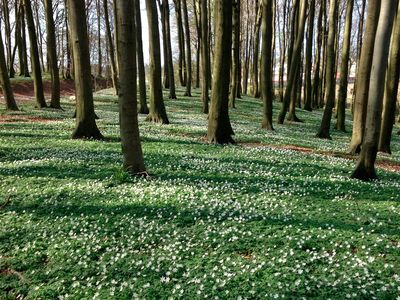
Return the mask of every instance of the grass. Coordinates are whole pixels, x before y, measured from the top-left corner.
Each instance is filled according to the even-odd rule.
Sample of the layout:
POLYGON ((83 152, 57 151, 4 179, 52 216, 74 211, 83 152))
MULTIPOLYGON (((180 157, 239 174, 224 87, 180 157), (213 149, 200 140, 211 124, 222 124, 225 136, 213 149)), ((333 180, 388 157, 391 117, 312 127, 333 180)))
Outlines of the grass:
MULTIPOLYGON (((275 133, 260 129, 260 100, 246 98, 237 102, 238 109, 230 111, 238 145, 225 147, 204 144, 207 118, 202 114, 198 91, 195 98, 165 101, 172 125, 163 126, 140 122, 146 165, 153 179, 131 178, 121 171, 122 162, 118 137, 116 98, 108 91, 96 95, 96 108, 102 133, 110 139, 104 142, 69 140, 75 122, 71 118, 74 104, 65 98, 62 104, 66 111, 38 110, 25 102, 22 112, 14 113, 14 119, 0 125, 0 299, 156 299, 181 298, 204 299, 396 299, 400 294, 400 173, 379 169, 380 182, 366 183, 348 179, 356 161, 344 155, 349 141, 349 134, 332 131, 333 141, 314 139, 323 112, 298 111, 305 124, 276 125, 275 133), (314 151, 307 153, 288 149, 287 145, 310 148, 314 151), (26 120, 27 116, 34 117, 36 121, 26 120)), ((379 157, 400 164, 400 144, 397 136, 393 143, 393 157, 379 157)), ((9 112, 0 111, 0 118, 9 117, 9 112)))

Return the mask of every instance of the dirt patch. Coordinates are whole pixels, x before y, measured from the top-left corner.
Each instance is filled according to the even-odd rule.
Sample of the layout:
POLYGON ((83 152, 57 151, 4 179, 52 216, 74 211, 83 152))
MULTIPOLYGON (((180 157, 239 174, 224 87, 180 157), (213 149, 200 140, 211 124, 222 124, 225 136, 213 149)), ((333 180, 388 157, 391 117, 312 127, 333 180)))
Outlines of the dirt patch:
MULTIPOLYGON (((317 151, 311 148, 301 147, 296 146, 292 145, 271 145, 263 143, 241 143, 238 145, 248 148, 266 147, 274 149, 289 150, 300 152, 308 154, 317 154, 332 157, 342 158, 349 159, 355 161, 357 160, 357 156, 354 156, 346 153, 326 151, 317 151)), ((400 163, 384 159, 378 159, 376 163, 376 167, 391 172, 400 173, 400 163)))
POLYGON ((46 123, 58 121, 57 119, 48 118, 44 118, 32 116, 24 115, 0 115, 0 124, 13 123, 46 123))

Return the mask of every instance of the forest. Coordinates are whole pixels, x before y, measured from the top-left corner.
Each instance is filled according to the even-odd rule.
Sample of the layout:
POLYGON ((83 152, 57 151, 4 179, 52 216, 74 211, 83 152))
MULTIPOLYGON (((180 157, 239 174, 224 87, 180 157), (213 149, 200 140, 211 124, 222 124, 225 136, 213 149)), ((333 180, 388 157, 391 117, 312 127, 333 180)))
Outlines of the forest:
POLYGON ((0 0, 0 299, 400 299, 400 0, 0 0))

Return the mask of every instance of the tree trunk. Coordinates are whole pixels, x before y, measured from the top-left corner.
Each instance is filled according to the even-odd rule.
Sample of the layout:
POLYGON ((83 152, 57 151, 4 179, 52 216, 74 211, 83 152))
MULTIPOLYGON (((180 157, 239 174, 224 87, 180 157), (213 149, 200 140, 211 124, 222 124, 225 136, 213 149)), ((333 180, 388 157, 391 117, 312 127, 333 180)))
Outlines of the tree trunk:
MULTIPOLYGON (((73 75, 72 76, 73 70, 73 66, 72 53, 72 44, 70 38, 70 32, 67 15, 68 13, 64 12, 65 16, 65 25, 66 31, 65 29, 66 35, 66 57, 67 63, 65 73, 65 78, 69 80, 70 79, 72 79, 73 75)), ((67 0, 64 0, 65 10, 66 11, 68 11, 67 0)))
POLYGON ((86 21, 85 4, 85 0, 67 0, 68 15, 70 27, 70 31, 73 49, 75 87, 75 92, 77 105, 76 110, 76 126, 72 136, 73 139, 104 139, 98 128, 95 121, 95 115, 93 97, 90 59, 89 44, 86 21))
POLYGON ((158 0, 159 8, 161 16, 162 41, 163 45, 163 56, 164 60, 163 75, 163 82, 164 88, 168 89, 170 88, 169 75, 168 53, 167 44, 167 26, 166 22, 167 16, 169 19, 169 5, 168 0, 158 0))
POLYGON ((146 5, 148 24, 149 29, 150 71, 150 111, 146 121, 165 124, 169 124, 169 123, 163 99, 162 84, 161 56, 160 49, 160 39, 158 23, 158 15, 156 2, 153 0, 146 0, 146 5))
POLYGON ((144 159, 140 140, 137 113, 137 87, 136 56, 131 54, 136 52, 136 29, 134 19, 134 2, 140 2, 135 0, 117 0, 116 5, 117 11, 115 12, 118 26, 118 35, 117 39, 118 45, 118 54, 120 87, 119 100, 120 126, 122 149, 124 160, 124 169, 132 175, 143 174, 145 171, 144 159))
POLYGON ((321 50, 323 42, 323 38, 324 30, 322 25, 323 23, 324 8, 325 8, 324 0, 322 0, 320 4, 320 8, 317 25, 318 27, 317 45, 315 63, 315 71, 312 91, 313 105, 315 108, 319 108, 319 101, 320 89, 322 85, 320 81, 321 81, 321 50))
POLYGON ((346 131, 345 122, 345 118, 347 101, 347 97, 349 66, 351 35, 352 19, 354 3, 354 0, 348 0, 347 4, 346 15, 345 27, 343 47, 342 54, 342 58, 340 72, 341 75, 339 89, 339 93, 337 109, 337 120, 336 129, 344 132, 346 131))
POLYGON ((353 129, 349 152, 352 154, 360 153, 361 147, 363 140, 369 95, 369 90, 370 80, 372 61, 374 54, 375 37, 380 13, 381 0, 369 1, 366 29, 362 48, 358 72, 356 81, 357 85, 356 95, 354 105, 353 129))
POLYGON ((386 80, 386 87, 384 97, 384 106, 379 145, 379 151, 386 153, 391 154, 391 147, 390 147, 393 128, 395 122, 396 104, 398 94, 400 70, 400 1, 395 24, 393 28, 389 65, 386 80))
POLYGON ((50 107, 57 109, 61 109, 60 102, 60 83, 58 63, 57 56, 56 37, 55 32, 55 26, 53 16, 53 9, 52 0, 45 0, 46 23, 47 35, 48 57, 50 66, 51 80, 51 100, 50 107))
POLYGON ((203 106, 203 113, 208 114, 209 110, 209 79, 211 70, 210 69, 210 63, 209 40, 210 42, 209 36, 208 15, 207 4, 207 0, 201 0, 201 13, 200 11, 201 19, 201 31, 202 35, 201 40, 201 62, 202 76, 201 80, 202 90, 202 95, 201 95, 203 106))
POLYGON ((178 34, 179 56, 179 78, 181 86, 186 86, 186 69, 185 48, 185 44, 184 33, 182 17, 181 0, 173 0, 175 5, 176 20, 177 24, 178 34))
POLYGON ((96 0, 97 21, 97 42, 98 54, 97 52, 98 57, 97 76, 101 78, 102 76, 103 71, 102 64, 102 54, 101 35, 101 7, 100 0, 96 0))
POLYGON ((229 117, 229 89, 230 79, 228 74, 230 73, 230 59, 225 59, 231 57, 232 35, 232 6, 231 0, 214 0, 215 24, 215 52, 213 72, 212 92, 211 105, 208 126, 208 139, 210 143, 223 144, 234 143, 232 136, 234 134, 229 117))
POLYGON ((143 48, 142 33, 142 25, 140 1, 133 1, 135 6, 134 11, 135 15, 136 27, 136 40, 137 46, 136 44, 137 58, 137 67, 139 78, 139 96, 140 94, 139 103, 140 103, 139 112, 141 114, 149 114, 149 108, 148 110, 146 95, 147 97, 146 84, 146 78, 144 60, 143 48))
POLYGON ((28 27, 30 41, 31 53, 31 60, 32 70, 34 82, 34 92, 36 100, 38 107, 42 108, 47 107, 44 95, 42 77, 40 62, 37 40, 36 34, 35 25, 32 12, 31 4, 29 0, 24 0, 24 5, 25 11, 28 27))
POLYGON ((182 6, 183 10, 184 22, 185 33, 186 51, 186 90, 184 95, 188 97, 192 96, 191 92, 192 80, 192 63, 191 42, 191 37, 189 23, 189 19, 187 5, 187 0, 181 0, 183 5, 182 6))
MULTIPOLYGON (((118 74, 115 58, 115 50, 112 36, 110 23, 109 16, 108 4, 108 0, 103 0, 103 5, 104 15, 106 27, 106 33, 109 46, 109 53, 111 65, 111 68, 113 85, 115 92, 118 96, 118 74)), ((140 77, 140 63, 139 65, 139 79, 140 77)), ((135 1, 135 2, 140 3, 139 1, 135 1)), ((138 43, 138 47, 140 46, 138 43)))
POLYGON ((314 28, 315 6, 315 0, 311 0, 309 4, 308 30, 306 50, 305 77, 305 91, 304 95, 305 97, 305 101, 304 109, 308 111, 312 111, 313 107, 312 106, 313 103, 312 98, 312 60, 313 40, 314 28))
POLYGON ((325 108, 319 131, 317 134, 317 138, 327 139, 331 139, 330 132, 330 128, 332 116, 333 108, 335 103, 336 81, 335 66, 336 62, 335 45, 337 29, 338 9, 339 2, 335 1, 330 1, 329 18, 329 28, 327 44, 327 58, 326 77, 325 108))
POLYGON ((231 82, 231 87, 229 105, 231 108, 235 108, 235 102, 240 84, 239 79, 240 67, 239 69, 240 59, 240 1, 236 0, 232 2, 233 8, 233 55, 231 55, 232 59, 231 82))
POLYGON ((12 90, 6 63, 3 41, 1 30, 0 31, 0 83, 7 109, 17 111, 18 109, 12 90))
POLYGON ((278 123, 283 124, 287 112, 290 104, 290 98, 292 90, 295 85, 295 80, 297 76, 301 58, 302 45, 304 37, 304 30, 306 19, 306 13, 307 5, 305 0, 302 0, 301 10, 300 17, 300 24, 298 32, 291 57, 291 61, 289 70, 288 75, 288 79, 287 86, 285 92, 283 104, 280 113, 278 117, 278 123))
POLYGON ((373 180, 378 178, 375 169, 375 163, 377 155, 380 129, 382 118, 382 110, 384 91, 385 87, 381 82, 382 78, 385 78, 386 70, 387 69, 391 35, 393 22, 396 11, 393 7, 397 7, 398 0, 384 0, 381 4, 380 14, 376 34, 370 80, 367 114, 366 119, 366 125, 360 158, 358 164, 351 177, 362 180, 373 180))
POLYGON ((272 34, 273 36, 272 28, 273 28, 272 24, 273 20, 272 15, 273 14, 272 7, 272 0, 263 0, 262 9, 262 42, 261 65, 261 92, 263 103, 263 116, 262 127, 269 130, 273 130, 272 118, 273 108, 273 91, 272 68, 272 34))

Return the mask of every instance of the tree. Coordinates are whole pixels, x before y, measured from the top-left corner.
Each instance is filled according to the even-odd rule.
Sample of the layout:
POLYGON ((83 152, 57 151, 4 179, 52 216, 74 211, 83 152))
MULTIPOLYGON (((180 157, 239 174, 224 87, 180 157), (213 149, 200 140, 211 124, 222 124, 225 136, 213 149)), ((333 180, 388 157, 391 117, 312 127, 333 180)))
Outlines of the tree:
POLYGON ((309 4, 309 8, 308 29, 306 47, 306 55, 305 78, 305 98, 304 103, 305 101, 304 109, 308 111, 312 111, 312 103, 313 105, 312 96, 312 62, 313 40, 314 28, 315 4, 315 0, 311 0, 309 4))
POLYGON ((131 54, 136 52, 136 28, 134 20, 134 0, 116 0, 116 12, 118 31, 117 41, 118 45, 119 80, 120 84, 119 97, 120 127, 122 147, 122 151, 124 159, 124 169, 133 175, 145 173, 145 168, 139 133, 139 129, 137 115, 137 87, 136 56, 131 54))
POLYGON ((28 28, 30 42, 31 54, 31 59, 32 71, 34 82, 34 92, 37 104, 38 107, 42 108, 47 107, 44 95, 42 76, 41 69, 37 40, 36 29, 33 17, 31 4, 31 0, 24 0, 24 9, 26 17, 28 28))
POLYGON ((137 58, 137 67, 139 78, 139 91, 140 99, 139 103, 140 103, 139 113, 144 114, 148 114, 149 110, 147 104, 146 95, 147 97, 146 86, 146 78, 144 60, 143 48, 142 35, 142 25, 140 1, 134 1, 135 8, 134 9, 135 13, 136 29, 136 38, 137 46, 136 44, 137 58))
POLYGON ((151 0, 146 0, 146 4, 147 16, 149 27, 149 36, 150 58, 150 111, 147 120, 152 122, 165 124, 169 124, 169 122, 165 108, 163 98, 161 76, 161 57, 159 39, 158 19, 157 6, 155 1, 151 0))
POLYGON ((182 17, 182 13, 181 2, 183 0, 173 0, 175 7, 176 21, 178 33, 179 58, 179 67, 178 71, 180 83, 181 83, 181 86, 186 86, 186 76, 187 74, 186 69, 185 48, 185 41, 182 17))
POLYGON ((57 57, 56 37, 55 32, 55 26, 53 16, 53 7, 52 0, 46 0, 44 1, 46 16, 47 42, 48 56, 50 68, 52 89, 51 90, 51 100, 50 107, 57 109, 61 109, 60 100, 60 84, 59 71, 57 57))
POLYGON ((187 5, 187 0, 180 0, 182 1, 182 5, 184 20, 185 37, 186 47, 186 90, 184 95, 190 97, 192 96, 191 92, 192 80, 192 63, 191 42, 191 36, 190 32, 189 19, 187 5))
POLYGON ((371 75, 370 80, 368 103, 366 122, 366 127, 360 157, 357 165, 351 177, 362 180, 370 180, 377 179, 377 175, 375 169, 375 163, 377 155, 380 130, 382 115, 382 110, 384 91, 385 85, 381 84, 380 80, 385 77, 386 69, 387 69, 391 35, 393 22, 396 10, 392 8, 397 7, 397 0, 386 0, 381 3, 379 20, 376 33, 371 75))
POLYGON ((335 45, 337 28, 338 8, 338 1, 330 1, 329 20, 329 28, 327 46, 327 55, 326 78, 325 105, 323 117, 319 131, 317 134, 317 138, 330 139, 330 128, 332 115, 332 111, 334 106, 335 101, 336 81, 335 66, 336 60, 335 45))
POLYGON ((278 123, 283 124, 285 118, 291 101, 291 96, 292 90, 296 85, 295 81, 298 74, 299 67, 301 59, 301 54, 304 35, 304 31, 306 19, 306 11, 307 7, 306 0, 302 0, 300 17, 299 18, 300 22, 297 36, 294 44, 290 62, 290 66, 288 74, 288 80, 287 85, 284 96, 283 103, 281 110, 278 117, 278 123))
POLYGON ((102 139, 103 137, 98 128, 95 121, 95 115, 93 98, 91 72, 88 34, 87 31, 86 18, 85 1, 83 0, 67 0, 68 10, 68 16, 70 27, 70 38, 74 41, 73 46, 73 54, 75 85, 75 92, 77 105, 76 112, 76 126, 71 138, 76 139, 87 138, 98 139, 102 139))
POLYGON ((393 125, 395 121, 396 104, 399 86, 400 66, 400 1, 393 32, 391 45, 389 65, 387 73, 385 93, 384 96, 384 106, 379 145, 379 151, 391 154, 391 147, 390 147, 393 128, 393 125))
POLYGON ((231 86, 229 106, 235 108, 236 106, 235 101, 238 94, 238 89, 240 91, 240 78, 239 80, 240 72, 240 10, 240 0, 232 1, 233 9, 233 50, 232 61, 231 82, 231 86))
POLYGON ((362 46, 358 72, 356 82, 357 86, 354 105, 353 127, 351 143, 348 151, 352 154, 360 153, 365 127, 366 114, 369 96, 368 97, 369 90, 371 69, 374 52, 375 39, 377 27, 379 19, 381 0, 377 0, 373 1, 369 1, 368 11, 364 41, 362 46))
POLYGON ((262 42, 261 65, 261 94, 263 102, 263 116, 262 127, 273 131, 272 117, 273 107, 272 108, 273 98, 273 92, 272 69, 272 45, 273 25, 272 27, 273 17, 272 0, 263 0, 262 5, 262 42))
POLYGON ((5 57, 2 33, 0 29, 0 81, 1 89, 2 89, 6 104, 6 108, 9 110, 18 110, 18 107, 15 101, 15 100, 11 86, 5 57))
POLYGON ((231 56, 232 34, 232 9, 231 0, 214 0, 215 24, 215 55, 214 60, 211 105, 209 114, 208 129, 208 139, 210 143, 223 144, 234 143, 232 136, 234 134, 229 117, 229 107, 230 59, 225 59, 231 56))
POLYGON ((340 76, 339 92, 337 109, 337 119, 336 128, 341 131, 346 131, 345 124, 345 114, 347 101, 347 97, 349 66, 351 39, 352 16, 353 14, 354 0, 348 0, 347 4, 346 15, 345 27, 343 48, 342 53, 342 58, 340 71, 341 77, 340 76))
POLYGON ((202 92, 201 96, 203 105, 203 113, 208 114, 209 110, 209 88, 210 66, 210 52, 208 51, 209 47, 209 32, 208 19, 207 0, 201 0, 201 7, 200 11, 201 19, 201 61, 202 77, 201 82, 202 88, 202 92))

